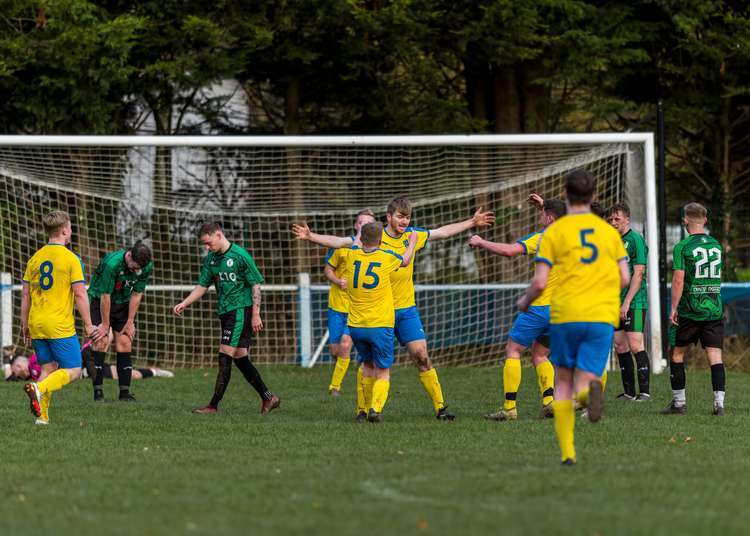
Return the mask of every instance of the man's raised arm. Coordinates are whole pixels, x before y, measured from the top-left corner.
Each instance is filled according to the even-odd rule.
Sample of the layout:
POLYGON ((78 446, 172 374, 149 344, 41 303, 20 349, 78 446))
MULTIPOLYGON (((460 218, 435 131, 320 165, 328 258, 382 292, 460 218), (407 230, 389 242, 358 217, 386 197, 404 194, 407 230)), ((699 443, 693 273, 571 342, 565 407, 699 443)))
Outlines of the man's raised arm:
POLYGON ((320 235, 311 231, 306 223, 300 225, 294 224, 292 226, 292 231, 296 239, 309 241, 326 247, 335 249, 352 247, 353 242, 352 237, 338 237, 330 235, 320 235))
POLYGON ((430 231, 429 238, 433 240, 445 239, 475 227, 485 227, 491 225, 495 219, 494 212, 482 212, 482 207, 479 207, 472 218, 456 223, 446 225, 430 231))

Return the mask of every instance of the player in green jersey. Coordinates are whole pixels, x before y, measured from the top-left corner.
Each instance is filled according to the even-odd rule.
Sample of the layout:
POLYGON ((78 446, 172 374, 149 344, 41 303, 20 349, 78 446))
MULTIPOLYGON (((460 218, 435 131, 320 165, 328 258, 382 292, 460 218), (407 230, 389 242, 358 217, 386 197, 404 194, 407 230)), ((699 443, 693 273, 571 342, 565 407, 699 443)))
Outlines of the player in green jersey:
POLYGON ((185 299, 173 308, 174 315, 180 316, 187 307, 202 297, 211 285, 215 285, 218 298, 218 313, 222 331, 219 349, 219 368, 213 397, 206 407, 194 409, 194 413, 215 413, 231 378, 231 366, 233 362, 262 399, 261 414, 266 414, 280 406, 280 399, 267 388, 258 371, 250 361, 248 355, 253 333, 258 333, 264 328, 260 313, 262 276, 249 252, 227 239, 219 223, 210 222, 202 225, 198 233, 199 238, 209 251, 203 262, 197 285, 185 299))
POLYGON ((722 359, 723 335, 723 305, 721 297, 721 279, 723 267, 723 252, 721 244, 714 238, 706 233, 707 209, 698 203, 690 203, 683 208, 683 224, 686 228, 689 236, 675 245, 673 256, 672 301, 670 319, 674 332, 674 343, 670 363, 670 376, 674 400, 661 412, 665 414, 685 414, 687 410, 685 388, 684 354, 687 347, 699 341, 706 351, 711 368, 712 385, 714 394, 713 414, 719 416, 724 415, 725 371, 722 359))
POLYGON ((631 278, 630 285, 621 290, 620 324, 616 330, 614 340, 620 368, 624 392, 616 398, 625 400, 646 401, 650 400, 649 388, 650 372, 650 361, 645 348, 643 335, 648 304, 646 277, 647 253, 648 249, 643 236, 630 227, 630 207, 624 203, 617 203, 608 209, 608 220, 621 235, 628 257, 628 265, 631 278), (638 395, 636 392, 633 356, 637 367, 638 395))
MULTIPOLYGON (((94 273, 88 291, 92 321, 101 327, 101 333, 109 333, 110 326, 113 331, 116 354, 116 363, 119 387, 119 401, 135 401, 129 390, 132 376, 132 342, 136 334, 135 317, 153 269, 152 255, 149 247, 139 241, 129 249, 123 249, 104 255, 94 273)), ((94 367, 88 371, 92 378, 95 401, 104 401, 103 388, 105 355, 109 347, 109 338, 103 337, 84 350, 84 359, 94 367)))

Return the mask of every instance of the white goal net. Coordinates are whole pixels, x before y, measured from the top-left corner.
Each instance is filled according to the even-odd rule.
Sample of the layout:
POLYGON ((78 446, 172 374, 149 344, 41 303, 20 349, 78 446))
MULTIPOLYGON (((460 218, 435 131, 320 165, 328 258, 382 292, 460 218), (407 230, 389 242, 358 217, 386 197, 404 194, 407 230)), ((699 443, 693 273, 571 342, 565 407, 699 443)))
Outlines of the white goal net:
MULTIPOLYGON (((213 293, 191 307, 184 318, 175 318, 170 311, 194 286, 204 252, 194 233, 207 219, 221 222, 229 239, 250 250, 265 278, 262 311, 266 328, 251 349, 255 361, 281 363, 308 362, 326 334, 327 283, 323 275, 324 249, 293 240, 291 223, 306 221, 315 232, 350 236, 355 213, 369 207, 382 219, 388 200, 402 194, 413 201, 412 225, 430 229, 469 218, 479 205, 496 213, 496 223, 479 234, 493 241, 512 242, 539 228, 538 211, 526 203, 531 191, 547 197, 560 196, 564 174, 579 167, 591 171, 598 179, 598 201, 606 206, 618 200, 630 203, 634 228, 647 231, 651 296, 651 352, 660 364, 653 159, 650 134, 610 135, 379 137, 171 138, 141 137, 0 137, 0 272, 5 273, 2 291, 3 344, 19 342, 20 281, 27 258, 46 241, 40 221, 46 211, 64 209, 73 217, 73 250, 83 258, 88 277, 104 254, 142 239, 154 249, 155 270, 138 317, 134 356, 139 361, 188 366, 213 364, 219 333, 213 293)), ((436 364, 482 365, 498 362, 515 312, 515 301, 529 280, 533 268, 528 256, 511 260, 469 249, 467 233, 429 244, 416 258, 417 303, 425 326, 430 351, 436 364)))

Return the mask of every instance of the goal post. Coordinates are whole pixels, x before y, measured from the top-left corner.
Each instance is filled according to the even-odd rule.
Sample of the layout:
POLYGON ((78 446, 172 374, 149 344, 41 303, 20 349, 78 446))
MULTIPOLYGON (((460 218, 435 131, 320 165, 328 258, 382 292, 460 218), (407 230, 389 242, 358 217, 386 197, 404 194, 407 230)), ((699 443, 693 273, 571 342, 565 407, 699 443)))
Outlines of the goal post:
MULTIPOLYGON (((470 218, 477 206, 496 211, 497 221, 491 229, 476 231, 494 241, 511 242, 539 228, 537 212, 525 203, 532 190, 546 197, 560 196, 564 174, 583 167, 598 177, 598 197, 604 205, 626 200, 633 210, 634 228, 645 233, 648 248, 649 348, 655 373, 662 369, 658 264, 658 238, 653 136, 649 133, 575 134, 400 136, 0 136, 0 214, 3 228, 0 243, 0 272, 10 272, 14 289, 20 283, 24 262, 42 242, 40 219, 45 210, 62 209, 71 213, 74 224, 73 249, 80 254, 90 275, 103 254, 143 238, 153 249, 156 268, 140 314, 134 352, 136 358, 189 366, 212 363, 218 338, 213 294, 190 307, 183 320, 171 317, 170 309, 196 281, 203 253, 194 234, 201 220, 220 220, 230 238, 251 251, 266 279, 263 306, 265 329, 251 351, 259 362, 309 363, 324 356, 318 349, 325 335, 326 281, 322 274, 323 249, 292 239, 290 225, 306 220, 316 232, 348 236, 357 211, 370 207, 382 219, 388 199, 400 194, 411 198, 414 208, 412 224, 429 229, 470 218)), ((514 315, 516 298, 532 275, 529 258, 508 260, 472 250, 465 245, 471 233, 432 242, 416 256, 417 301, 435 362, 468 365, 497 363, 514 315)), ((14 336, 18 334, 18 297, 13 294, 14 336)))

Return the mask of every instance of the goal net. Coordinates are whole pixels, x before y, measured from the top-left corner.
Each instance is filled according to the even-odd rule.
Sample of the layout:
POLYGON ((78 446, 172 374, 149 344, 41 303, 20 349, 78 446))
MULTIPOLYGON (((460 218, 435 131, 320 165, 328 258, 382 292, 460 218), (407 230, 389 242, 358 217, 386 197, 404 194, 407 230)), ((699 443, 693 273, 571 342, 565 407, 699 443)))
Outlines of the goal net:
MULTIPOLYGON (((245 138, 241 137, 0 137, 0 272, 6 273, 2 294, 3 344, 19 342, 20 281, 26 260, 45 242, 40 218, 49 210, 64 209, 73 217, 73 250, 83 258, 88 278, 104 254, 142 239, 153 249, 155 268, 138 317, 134 356, 139 361, 188 366, 212 365, 219 340, 213 292, 187 310, 183 318, 175 318, 170 311, 194 286, 204 253, 194 233, 204 220, 220 221, 229 239, 250 250, 265 278, 262 309, 265 328, 250 351, 257 362, 290 363, 328 360, 328 350, 321 352, 326 334, 327 283, 323 274, 324 249, 292 238, 291 223, 306 221, 315 232, 349 237, 356 212, 368 208, 384 219, 385 205, 395 195, 404 195, 413 201, 412 225, 430 229, 470 218, 478 206, 496 213, 495 225, 477 232, 491 241, 512 242, 539 228, 539 212, 526 202, 531 191, 546 197, 560 196, 564 174, 583 167, 598 178, 598 201, 606 206, 621 200, 631 205, 633 226, 648 235, 651 297, 651 353, 660 365, 653 159, 650 134, 607 135, 245 138)), ((469 232, 448 239, 430 242, 416 257, 417 300, 433 360, 438 364, 478 365, 498 362, 514 316, 516 299, 531 277, 533 264, 528 257, 506 259, 468 248, 469 232)), ((397 361, 407 357, 401 349, 397 361)))

